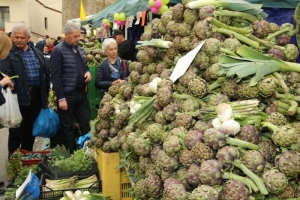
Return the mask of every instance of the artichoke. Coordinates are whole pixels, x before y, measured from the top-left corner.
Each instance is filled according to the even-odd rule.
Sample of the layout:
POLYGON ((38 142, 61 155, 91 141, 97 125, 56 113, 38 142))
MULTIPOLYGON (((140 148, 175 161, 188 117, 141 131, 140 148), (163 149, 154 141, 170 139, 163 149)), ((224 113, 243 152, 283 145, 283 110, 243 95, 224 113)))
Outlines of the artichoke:
POLYGON ((191 156, 191 152, 188 150, 184 150, 180 152, 179 157, 180 164, 184 167, 188 169, 193 163, 192 157, 191 156))
POLYGON ((163 145, 163 149, 167 155, 173 157, 171 156, 175 156, 181 149, 182 147, 182 145, 178 136, 173 136, 175 135, 171 136, 170 136, 164 140, 163 145))
POLYGON ((203 135, 201 131, 195 130, 190 130, 186 133, 185 138, 185 142, 188 148, 189 149, 191 150, 197 143, 198 142, 202 142, 202 139, 203 135))
POLYGON ((270 192, 274 194, 280 194, 284 192, 288 185, 288 180, 285 174, 280 172, 276 169, 270 169, 272 170, 265 171, 262 176, 264 183, 268 190, 270 192))
POLYGON ((164 189, 163 194, 163 199, 174 200, 188 200, 188 195, 186 190, 183 184, 171 184, 166 188, 164 189))
POLYGON ((199 176, 201 183, 205 185, 213 186, 220 185, 222 181, 222 174, 221 169, 222 171, 223 166, 220 161, 214 160, 206 160, 201 163, 200 171, 199 176))
POLYGON ((208 85, 204 79, 200 78, 193 78, 195 79, 191 79, 188 83, 188 90, 191 95, 196 97, 201 98, 205 96, 207 94, 208 90, 208 85))
POLYGON ((248 200, 250 197, 250 192, 246 185, 238 181, 234 180, 229 180, 224 184, 222 188, 221 195, 222 199, 227 200, 238 200, 236 199, 243 200, 248 200))
POLYGON ((195 146, 191 149, 191 152, 192 158, 195 163, 200 165, 204 160, 214 159, 214 153, 211 148, 203 143, 197 142, 195 146))
POLYGON ((200 180, 199 176, 200 172, 200 166, 196 164, 192 164, 188 169, 186 173, 186 179, 189 184, 194 188, 198 187, 199 183, 200 185, 200 180))
POLYGON ((232 162, 236 159, 238 159, 240 158, 240 154, 238 149, 236 148, 238 147, 229 146, 225 146, 223 147, 217 151, 216 158, 219 162, 223 164, 223 166, 227 168, 231 166, 232 162))
POLYGON ((146 193, 145 183, 145 179, 140 179, 136 182, 133 192, 134 196, 139 199, 143 200, 147 200, 149 198, 146 193))
POLYGON ((201 185, 199 186, 193 190, 191 196, 190 195, 190 200, 218 200, 220 199, 220 195, 218 191, 214 188, 210 186, 206 185, 201 185))
POLYGON ((249 150, 245 152, 244 152, 241 158, 243 164, 250 170, 256 174, 260 173, 263 171, 266 164, 266 161, 264 156, 258 151, 253 150, 249 150))
POLYGON ((153 198, 157 198, 161 196, 163 191, 163 183, 159 176, 155 175, 152 174, 145 178, 145 185, 146 195, 153 198))
POLYGON ((294 178, 297 177, 300 172, 300 157, 294 151, 290 150, 286 152, 280 154, 275 157, 275 165, 279 170, 279 171, 283 173, 288 177, 294 178))

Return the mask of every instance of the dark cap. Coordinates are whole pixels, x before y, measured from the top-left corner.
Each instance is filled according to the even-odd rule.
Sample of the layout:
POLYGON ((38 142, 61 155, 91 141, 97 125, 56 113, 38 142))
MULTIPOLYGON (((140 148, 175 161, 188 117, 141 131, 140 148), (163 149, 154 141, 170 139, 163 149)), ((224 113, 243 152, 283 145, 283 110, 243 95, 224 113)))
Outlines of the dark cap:
POLYGON ((118 35, 121 35, 125 36, 123 31, 116 29, 115 31, 114 29, 112 36, 110 37, 114 38, 118 35))
POLYGON ((81 31, 81 34, 86 34, 87 32, 86 33, 86 28, 82 27, 80 27, 81 31))

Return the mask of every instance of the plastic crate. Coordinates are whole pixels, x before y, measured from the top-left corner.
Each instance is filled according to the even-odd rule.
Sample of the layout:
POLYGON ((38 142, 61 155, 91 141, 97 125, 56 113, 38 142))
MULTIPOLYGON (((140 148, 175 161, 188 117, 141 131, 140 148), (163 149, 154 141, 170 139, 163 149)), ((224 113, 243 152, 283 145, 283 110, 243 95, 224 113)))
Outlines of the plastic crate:
POLYGON ((96 76, 99 66, 90 66, 89 68, 92 78, 92 79, 88 84, 88 94, 87 94, 89 102, 90 101, 95 101, 93 100, 99 99, 98 103, 99 101, 100 103, 101 98, 101 94, 99 89, 96 88, 94 84, 95 82, 96 76))
MULTIPOLYGON (((22 158, 21 156, 22 165, 24 166, 27 165, 25 166, 30 166, 34 164, 39 164, 41 162, 43 154, 44 155, 50 155, 50 150, 34 151, 29 151, 21 149, 22 150, 19 150, 21 154, 22 158), (36 154, 41 154, 41 157, 33 157, 32 159, 28 160, 25 159, 25 155, 29 155, 27 154, 38 155, 36 154)), ((11 156, 10 158, 13 159, 16 153, 17 153, 17 149, 11 156)))
POLYGON ((110 153, 105 153, 99 149, 95 151, 95 157, 97 158, 98 168, 100 172, 102 181, 102 193, 106 196, 110 196, 112 199, 117 200, 131 200, 132 198, 129 191, 128 191, 131 187, 131 183, 126 171, 124 168, 120 169, 116 169, 120 162, 120 157, 118 152, 110 153))
MULTIPOLYGON (((94 171, 88 175, 80 175, 79 173, 78 178, 79 180, 87 178, 93 175, 95 175, 97 176, 97 180, 94 184, 87 188, 73 188, 58 190, 53 190, 45 185, 46 181, 46 179, 55 180, 62 179, 60 178, 55 178, 52 176, 48 174, 43 174, 40 183, 40 195, 39 199, 41 200, 58 199, 62 197, 63 197, 63 193, 67 191, 71 191, 75 192, 77 190, 85 191, 89 191, 91 193, 97 193, 101 192, 101 183, 98 169, 97 171, 94 171)), ((69 177, 63 177, 66 178, 70 178, 74 175, 70 175, 69 177)))
POLYGON ((40 190, 39 185, 40 181, 37 176, 33 173, 31 173, 31 177, 30 181, 25 187, 24 194, 24 198, 23 196, 22 200, 31 200, 36 199, 38 198, 40 194, 40 190))
POLYGON ((72 171, 70 172, 62 171, 59 167, 55 166, 51 166, 48 160, 48 157, 44 155, 42 161, 37 165, 41 168, 43 172, 48 174, 54 178, 68 178, 76 175, 79 176, 87 176, 98 170, 97 163, 96 161, 93 162, 91 167, 88 169, 84 170, 72 171))

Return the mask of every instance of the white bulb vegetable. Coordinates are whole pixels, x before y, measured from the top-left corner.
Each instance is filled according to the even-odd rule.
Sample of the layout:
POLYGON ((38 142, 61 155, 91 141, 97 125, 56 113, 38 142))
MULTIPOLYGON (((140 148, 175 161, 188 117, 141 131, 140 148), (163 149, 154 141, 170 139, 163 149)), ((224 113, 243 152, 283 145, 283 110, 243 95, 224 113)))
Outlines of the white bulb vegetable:
POLYGON ((231 119, 232 115, 232 110, 231 106, 225 103, 220 103, 219 105, 218 103, 217 109, 218 117, 221 122, 223 122, 227 120, 231 119))

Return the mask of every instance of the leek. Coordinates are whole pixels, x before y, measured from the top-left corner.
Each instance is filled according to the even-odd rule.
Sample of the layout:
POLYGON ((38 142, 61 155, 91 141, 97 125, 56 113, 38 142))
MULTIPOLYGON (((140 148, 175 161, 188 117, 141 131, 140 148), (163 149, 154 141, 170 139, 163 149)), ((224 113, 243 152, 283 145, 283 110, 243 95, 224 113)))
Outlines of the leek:
POLYGON ((237 75, 239 79, 241 79, 247 76, 254 75, 250 81, 250 86, 256 85, 263 77, 267 75, 275 72, 275 75, 280 82, 280 77, 276 72, 279 71, 284 72, 291 71, 300 72, 300 65, 296 63, 286 62, 273 57, 266 56, 254 49, 245 45, 241 45, 236 52, 241 57, 237 57, 226 55, 222 55, 219 60, 221 69, 220 70, 219 75, 226 74, 227 77, 231 77, 237 75))
POLYGON ((259 16, 263 18, 267 18, 267 14, 263 12, 262 8, 262 4, 253 4, 248 2, 244 0, 195 0, 197 1, 192 1, 186 4, 185 6, 191 9, 198 9, 204 6, 211 5, 215 6, 216 7, 221 7, 224 9, 228 9, 228 10, 244 12, 250 14, 250 15, 259 16))
POLYGON ((173 43, 169 41, 165 41, 161 39, 152 39, 149 41, 138 41, 137 44, 139 45, 136 45, 136 48, 139 48, 145 46, 151 46, 161 48, 168 48, 172 47, 173 43))

